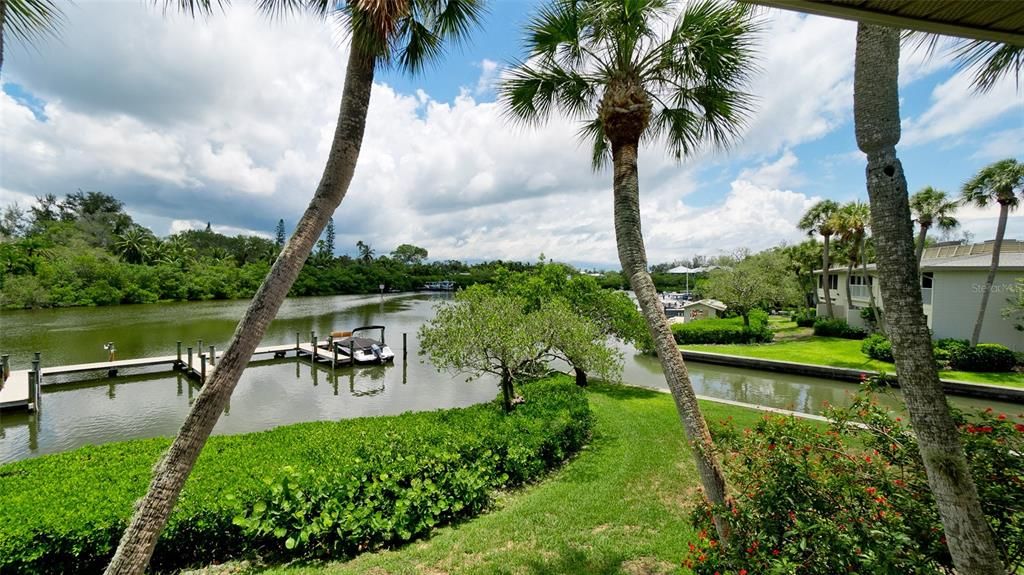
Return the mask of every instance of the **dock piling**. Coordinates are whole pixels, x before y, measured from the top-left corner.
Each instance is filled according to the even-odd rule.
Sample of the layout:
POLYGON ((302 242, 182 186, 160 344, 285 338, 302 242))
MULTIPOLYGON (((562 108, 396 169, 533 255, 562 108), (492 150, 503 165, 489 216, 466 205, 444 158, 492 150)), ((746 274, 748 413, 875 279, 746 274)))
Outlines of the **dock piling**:
POLYGON ((215 365, 215 346, 210 344, 209 349, 209 355, 210 359, 209 362, 211 366, 211 367, 215 365))
POLYGON ((354 340, 350 337, 349 344, 349 353, 350 363, 354 368, 355 363, 354 354, 354 340))
POLYGON ((318 347, 317 346, 317 339, 315 331, 311 331, 310 334, 310 338, 311 346, 314 348, 318 347))
POLYGON ((176 342, 176 353, 177 361, 179 365, 181 364, 182 354, 182 340, 181 342, 180 340, 176 342))
POLYGON ((187 348, 187 366, 188 370, 192 370, 193 366, 193 349, 191 346, 187 348))
POLYGON ((407 343, 407 333, 403 331, 402 338, 403 359, 404 361, 407 357, 407 352, 408 348, 407 343))
POLYGON ((200 379, 200 383, 205 383, 206 375, 206 356, 201 354, 200 357, 200 364, 201 368, 200 379))
POLYGON ((299 354, 300 348, 300 333, 297 331, 295 334, 295 344, 296 356, 300 355, 299 354))
POLYGON ((10 373, 9 356, 8 354, 3 354, 0 358, 0 362, 3 362, 0 365, 0 382, 4 381, 8 378, 10 373))
POLYGON ((329 334, 328 338, 328 342, 329 348, 332 352, 332 368, 337 364, 337 351, 336 347, 334 343, 334 336, 329 334))

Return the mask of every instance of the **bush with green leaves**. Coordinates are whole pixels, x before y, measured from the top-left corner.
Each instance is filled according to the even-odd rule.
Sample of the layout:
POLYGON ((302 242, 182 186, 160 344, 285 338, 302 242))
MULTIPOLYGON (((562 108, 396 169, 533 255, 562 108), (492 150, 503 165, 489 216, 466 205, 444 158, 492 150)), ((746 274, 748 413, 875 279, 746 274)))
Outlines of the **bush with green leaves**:
POLYGON ((892 345, 889 339, 880 334, 873 334, 864 339, 861 345, 861 350, 864 354, 873 359, 890 363, 894 362, 894 358, 892 350, 892 345))
POLYGON ((700 319, 671 325, 673 336, 678 344, 738 344, 767 343, 773 340, 774 335, 768 326, 767 314, 760 310, 755 310, 749 313, 750 326, 745 326, 741 317, 700 319))
POLYGON ((817 319, 815 310, 810 308, 806 308, 793 312, 790 317, 792 321, 796 323, 798 327, 812 327, 817 319))
MULTIPOLYGON (((428 532, 433 526, 470 516, 486 508, 494 489, 533 481, 580 449, 590 438, 593 421, 585 394, 567 378, 561 377, 525 384, 520 391, 525 400, 512 414, 504 414, 498 401, 465 408, 331 422, 304 423, 251 434, 210 438, 158 543, 151 565, 155 570, 169 570, 257 553, 291 555, 349 554, 407 541, 428 532)), ((0 573, 88 573, 101 571, 115 549, 137 499, 145 492, 154 463, 170 442, 162 437, 90 447, 0 466, 0 573)))
POLYGON ((953 369, 967 371, 992 372, 1005 372, 1012 371, 1016 363, 1016 358, 1012 350, 1000 344, 988 343, 982 343, 975 346, 958 347, 950 351, 949 363, 953 369))
POLYGON ((814 324, 814 335, 826 337, 834 337, 848 339, 864 339, 867 335, 866 330, 849 325, 845 320, 836 318, 818 318, 814 324))
MULTIPOLYGON (((715 432, 730 482, 735 488, 733 506, 725 515, 731 518, 732 545, 724 548, 715 538, 708 508, 701 498, 692 518, 701 535, 683 562, 700 575, 723 573, 832 575, 836 573, 949 574, 953 571, 938 512, 930 491, 914 434, 905 421, 876 402, 872 395, 882 382, 876 377, 848 408, 830 410, 831 428, 789 417, 768 414, 752 429, 740 432, 728 426, 715 432)), ((1009 574, 1024 568, 1024 456, 1024 424, 1020 418, 988 411, 968 415, 953 413, 982 504, 1009 574)))

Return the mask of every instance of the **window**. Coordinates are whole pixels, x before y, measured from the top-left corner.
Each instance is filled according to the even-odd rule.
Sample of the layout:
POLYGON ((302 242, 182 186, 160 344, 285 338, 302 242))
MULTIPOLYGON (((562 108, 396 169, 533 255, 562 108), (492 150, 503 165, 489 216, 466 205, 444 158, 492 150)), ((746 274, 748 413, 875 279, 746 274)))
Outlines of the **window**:
MULTIPOLYGON (((829 274, 829 285, 830 289, 834 290, 838 290, 838 275, 834 274, 829 274)), ((822 286, 822 278, 819 274, 818 279, 818 284, 819 290, 822 286)))
POLYGON ((869 276, 865 277, 860 275, 855 275, 850 277, 850 285, 854 286, 869 285, 873 285, 873 276, 869 276))
POLYGON ((924 288, 929 289, 933 287, 933 272, 926 272, 922 274, 921 287, 924 288))

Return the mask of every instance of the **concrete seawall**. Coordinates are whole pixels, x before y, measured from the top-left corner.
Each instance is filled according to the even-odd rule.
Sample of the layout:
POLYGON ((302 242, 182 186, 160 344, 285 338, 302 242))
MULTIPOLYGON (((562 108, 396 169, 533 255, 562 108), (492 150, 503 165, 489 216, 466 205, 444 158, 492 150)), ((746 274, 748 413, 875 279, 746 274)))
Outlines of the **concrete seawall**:
MULTIPOLYGON (((698 351, 682 350, 683 358, 688 361, 800 375, 851 382, 860 382, 863 375, 872 376, 878 373, 874 371, 817 365, 698 351)), ((973 383, 951 380, 941 380, 944 389, 948 394, 1024 404, 1024 388, 1016 388, 1003 386, 973 383)), ((889 379, 898 387, 894 373, 889 375, 889 379)))

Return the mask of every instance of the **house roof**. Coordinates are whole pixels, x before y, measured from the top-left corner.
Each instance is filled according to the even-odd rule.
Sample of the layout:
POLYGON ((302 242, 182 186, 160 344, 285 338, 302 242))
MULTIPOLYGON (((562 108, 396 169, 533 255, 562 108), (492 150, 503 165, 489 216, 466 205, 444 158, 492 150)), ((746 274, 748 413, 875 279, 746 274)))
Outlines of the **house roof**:
POLYGON ((712 299, 703 299, 701 300, 688 302, 682 306, 685 309, 694 306, 699 305, 703 305, 707 307, 710 307, 719 311, 723 311, 728 308, 724 303, 718 300, 712 299))
MULTIPOLYGON (((988 269, 991 264, 991 259, 994 242, 989 241, 983 243, 975 244, 938 246, 925 249, 922 258, 921 267, 922 271, 988 269)), ((999 270, 1004 271, 1024 271, 1024 241, 1010 240, 1004 240, 1000 253, 999 270)), ((830 273, 845 273, 846 267, 830 267, 830 273)), ((868 264, 868 272, 874 272, 876 268, 875 264, 868 264)), ((854 274, 860 270, 860 266, 856 266, 854 274)), ((820 268, 813 273, 822 273, 820 268)))
POLYGON ((1024 45, 1024 3, 1011 1, 973 0, 944 1, 904 0, 741 0, 749 3, 899 28, 987 41, 1024 45))
POLYGON ((701 273, 709 271, 718 268, 718 266, 711 266, 690 268, 685 266, 678 266, 667 270, 667 273, 675 274, 692 273, 701 273))

